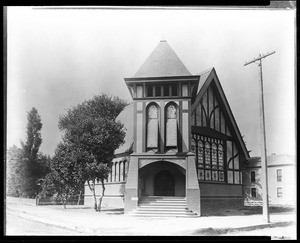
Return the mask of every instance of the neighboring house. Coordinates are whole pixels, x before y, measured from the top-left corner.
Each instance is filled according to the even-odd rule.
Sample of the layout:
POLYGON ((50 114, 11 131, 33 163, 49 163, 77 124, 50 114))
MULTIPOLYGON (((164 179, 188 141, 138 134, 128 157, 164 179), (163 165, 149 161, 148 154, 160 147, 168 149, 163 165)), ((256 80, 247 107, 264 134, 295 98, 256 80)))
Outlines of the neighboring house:
MULTIPOLYGON (((106 190, 103 205, 109 207, 123 207, 126 214, 138 209, 145 200, 152 200, 159 197, 163 199, 167 198, 165 205, 168 201, 184 204, 188 209, 196 214, 201 216, 201 205, 218 203, 230 205, 243 204, 242 167, 250 157, 223 90, 215 69, 212 68, 193 76, 187 69, 166 41, 162 40, 133 77, 125 78, 125 82, 134 102, 125 108, 117 118, 127 127, 126 142, 116 152, 111 174, 106 183, 106 190)), ((92 195, 87 185, 85 191, 85 204, 93 205, 92 195)), ((102 185, 97 185, 96 192, 100 195, 102 185)))
MULTIPOLYGON (((273 154, 267 157, 267 167, 268 185, 269 205, 285 205, 292 206, 296 205, 296 171, 295 156, 289 155, 279 155, 273 154)), ((245 198, 245 205, 262 205, 262 194, 261 175, 262 172, 261 167, 261 160, 259 156, 255 158, 251 158, 245 165, 244 163, 245 169, 243 179, 245 198)))

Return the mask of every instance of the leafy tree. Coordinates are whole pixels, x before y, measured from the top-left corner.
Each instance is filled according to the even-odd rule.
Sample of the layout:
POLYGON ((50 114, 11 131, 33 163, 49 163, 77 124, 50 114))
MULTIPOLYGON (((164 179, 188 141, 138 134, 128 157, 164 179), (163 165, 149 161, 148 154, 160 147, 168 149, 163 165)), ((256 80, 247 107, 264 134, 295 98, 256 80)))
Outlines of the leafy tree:
POLYGON ((25 179, 26 181, 25 169, 24 164, 27 162, 22 160, 23 156, 22 151, 23 150, 14 145, 8 149, 7 152, 7 160, 6 166, 7 164, 7 171, 6 169, 7 175, 7 188, 6 186, 8 196, 12 196, 17 197, 21 196, 22 192, 24 191, 25 179))
POLYGON ((42 185, 42 195, 51 195, 57 194, 61 199, 65 209, 67 201, 71 196, 76 195, 81 195, 83 190, 84 181, 81 169, 78 165, 79 165, 75 150, 71 149, 73 147, 63 143, 60 143, 50 164, 51 171, 46 176, 42 185))
POLYGON ((27 119, 28 121, 26 134, 27 132, 26 142, 21 141, 21 145, 23 152, 23 156, 29 163, 24 164, 26 177, 26 182, 25 193, 30 197, 36 196, 38 192, 38 188, 37 181, 41 176, 40 169, 37 162, 38 158, 38 153, 41 143, 42 143, 41 132, 40 132, 42 127, 41 118, 36 108, 33 107, 27 114, 27 119))
MULTIPOLYGON (((24 198, 30 194, 27 192, 32 192, 33 189, 36 192, 40 191, 40 187, 36 182, 36 178, 32 179, 30 176, 28 168, 29 168, 29 160, 26 158, 24 156, 23 150, 14 145, 7 150, 7 158, 6 162, 7 168, 6 173, 7 171, 7 195, 17 197, 23 196, 24 198)), ((51 160, 50 156, 45 155, 39 152, 38 154, 34 169, 39 176, 38 178, 41 180, 45 177, 46 174, 50 172, 50 160, 51 160)))
POLYGON ((67 110, 66 114, 60 117, 59 122, 59 126, 60 130, 64 131, 64 141, 70 146, 75 155, 76 154, 78 164, 81 169, 83 178, 88 184, 90 189, 93 193, 94 199, 94 207, 96 211, 101 211, 101 205, 105 190, 105 186, 104 181, 108 176, 111 170, 112 160, 114 156, 114 152, 124 141, 125 133, 123 124, 114 120, 127 104, 124 100, 122 100, 117 97, 110 97, 105 94, 102 94, 82 103, 77 106, 67 110), (95 186, 97 182, 101 182, 102 188, 102 193, 99 199, 99 204, 97 205, 95 186))
POLYGON ((40 132, 42 127, 41 118, 36 108, 33 107, 28 113, 27 111, 27 121, 28 119, 27 128, 27 136, 25 144, 23 141, 21 142, 22 148, 24 152, 24 156, 25 154, 30 161, 37 159, 37 155, 41 144, 42 143, 41 132, 40 132))
POLYGON ((35 166, 34 170, 36 171, 34 174, 38 175, 36 176, 34 185, 35 187, 35 192, 38 192, 39 195, 42 190, 42 184, 45 179, 45 176, 52 171, 51 170, 50 165, 51 167, 51 157, 40 152, 39 151, 38 156, 35 165, 35 166))

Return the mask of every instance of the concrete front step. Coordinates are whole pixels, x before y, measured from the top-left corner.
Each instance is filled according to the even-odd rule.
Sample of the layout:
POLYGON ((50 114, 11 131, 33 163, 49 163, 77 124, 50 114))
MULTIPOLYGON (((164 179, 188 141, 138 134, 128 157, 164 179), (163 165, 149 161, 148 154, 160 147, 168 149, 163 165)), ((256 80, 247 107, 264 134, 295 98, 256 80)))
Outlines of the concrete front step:
POLYGON ((135 216, 154 217, 198 217, 198 215, 187 208, 186 198, 184 197, 179 197, 159 196, 152 196, 148 197, 144 197, 139 201, 139 205, 137 209, 129 213, 129 215, 135 216))
POLYGON ((168 211, 172 212, 170 211, 177 212, 187 212, 185 211, 189 209, 185 208, 180 208, 166 207, 162 208, 156 207, 140 207, 139 206, 138 211, 160 211, 158 212, 163 211, 168 211))
POLYGON ((147 216, 154 217, 198 217, 198 215, 197 214, 190 211, 181 212, 177 212, 161 211, 162 212, 156 211, 143 211, 137 210, 129 213, 129 215, 134 216, 142 216, 149 217, 147 216))
POLYGON ((153 202, 143 202, 143 201, 141 202, 140 200, 139 205, 179 205, 183 206, 186 205, 186 202, 170 202, 166 201, 168 202, 163 201, 153 202))
POLYGON ((150 210, 138 210, 140 209, 132 211, 132 213, 137 213, 135 214, 144 213, 159 214, 163 213, 174 214, 194 214, 193 212, 186 210, 188 211, 171 211, 173 210, 168 211, 164 211, 150 210))
POLYGON ((195 217, 200 217, 197 214, 193 215, 173 215, 161 213, 162 214, 131 214, 132 216, 137 217, 184 217, 188 218, 195 217))
POLYGON ((176 203, 184 203, 186 202, 185 198, 184 200, 177 200, 161 199, 157 199, 155 200, 140 200, 141 203, 145 203, 150 202, 148 203, 153 202, 161 202, 176 203))
POLYGON ((175 209, 175 210, 179 209, 183 210, 181 209, 187 209, 187 206, 185 205, 146 205, 142 204, 144 205, 139 205, 139 208, 144 209, 144 208, 147 209, 147 208, 152 209, 158 209, 156 210, 163 209, 161 210, 166 209, 175 209))
POLYGON ((165 201, 186 201, 186 198, 182 197, 144 197, 140 199, 142 200, 140 201, 160 201, 158 200, 162 201, 160 200, 165 201))

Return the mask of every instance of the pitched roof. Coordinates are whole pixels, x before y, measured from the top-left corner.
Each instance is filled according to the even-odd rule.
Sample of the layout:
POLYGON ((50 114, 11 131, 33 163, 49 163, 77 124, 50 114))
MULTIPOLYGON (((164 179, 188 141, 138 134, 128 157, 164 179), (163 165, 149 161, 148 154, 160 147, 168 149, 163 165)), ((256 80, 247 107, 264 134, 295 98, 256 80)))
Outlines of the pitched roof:
POLYGON ((196 75, 200 75, 198 86, 197 94, 198 94, 204 83, 207 79, 209 75, 214 68, 212 68, 214 67, 210 68, 196 75))
POLYGON ((267 157, 267 161, 268 165, 276 165, 291 164, 295 164, 295 156, 284 154, 278 155, 274 154, 276 155, 271 155, 267 157))
POLYGON ((230 122, 233 128, 233 131, 240 144, 243 151, 246 159, 249 159, 249 153, 244 142, 239 129, 232 112, 224 92, 214 68, 211 68, 199 74, 200 75, 199 80, 198 88, 196 98, 193 104, 192 103, 191 111, 193 112, 196 108, 197 105, 210 85, 214 82, 223 104, 226 112, 229 118, 229 122, 230 122))
POLYGON ((174 51, 170 46, 165 40, 161 40, 159 43, 136 73, 132 78, 145 77, 157 77, 180 76, 190 76, 191 74, 187 69, 179 58, 174 51))
MULTIPOLYGON (((286 154, 283 154, 279 155, 271 155, 267 157, 267 162, 268 166, 272 166, 289 165, 295 165, 295 156, 286 154)), ((248 168, 257 167, 261 167, 261 157, 250 157, 252 158, 248 159, 246 164, 244 165, 248 168)))
POLYGON ((115 154, 117 157, 117 155, 122 153, 126 153, 130 151, 133 144, 134 139, 133 136, 133 121, 132 123, 133 115, 133 104, 129 104, 131 105, 126 106, 117 117, 116 120, 116 121, 120 121, 124 126, 126 129, 126 134, 124 139, 125 141, 125 143, 115 150, 115 154))

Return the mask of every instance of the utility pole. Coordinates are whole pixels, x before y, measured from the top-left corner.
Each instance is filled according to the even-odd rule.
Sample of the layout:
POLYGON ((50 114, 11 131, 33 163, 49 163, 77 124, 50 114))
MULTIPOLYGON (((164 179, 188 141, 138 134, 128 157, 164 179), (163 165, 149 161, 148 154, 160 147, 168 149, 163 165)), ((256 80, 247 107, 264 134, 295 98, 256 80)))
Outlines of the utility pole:
POLYGON ((260 80, 259 79, 260 87, 259 103, 260 109, 260 119, 261 141, 261 150, 262 154, 261 158, 262 166, 262 188, 263 210, 263 219, 269 223, 270 221, 269 209, 268 194, 268 186, 267 165, 267 159, 266 138, 265 124, 264 107, 263 86, 262 61, 262 59, 275 53, 275 51, 271 52, 264 55, 259 54, 259 58, 255 58, 251 61, 245 63, 244 66, 259 61, 258 65, 260 68, 260 74, 259 72, 260 80))

